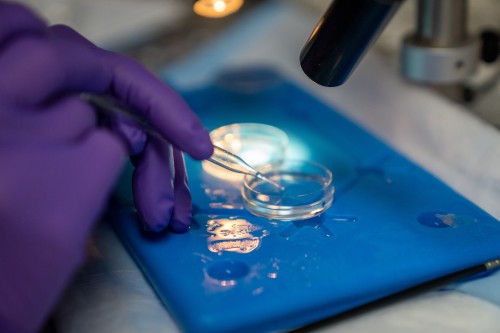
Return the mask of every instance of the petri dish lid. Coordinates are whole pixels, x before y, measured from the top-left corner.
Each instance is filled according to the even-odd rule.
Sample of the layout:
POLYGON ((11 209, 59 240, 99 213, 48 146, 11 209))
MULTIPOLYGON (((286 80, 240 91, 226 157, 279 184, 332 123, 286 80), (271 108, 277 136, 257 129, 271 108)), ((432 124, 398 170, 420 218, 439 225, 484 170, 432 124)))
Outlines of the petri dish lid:
MULTIPOLYGON (((250 165, 257 168, 267 164, 274 164, 278 165, 283 162, 288 144, 288 136, 281 130, 275 127, 269 125, 257 123, 237 123, 220 127, 210 132, 210 137, 214 145, 215 145, 241 157, 250 165)), ((207 161, 202 162, 204 171, 216 177, 232 181, 242 181, 243 177, 242 175, 228 171, 221 167, 207 161)))

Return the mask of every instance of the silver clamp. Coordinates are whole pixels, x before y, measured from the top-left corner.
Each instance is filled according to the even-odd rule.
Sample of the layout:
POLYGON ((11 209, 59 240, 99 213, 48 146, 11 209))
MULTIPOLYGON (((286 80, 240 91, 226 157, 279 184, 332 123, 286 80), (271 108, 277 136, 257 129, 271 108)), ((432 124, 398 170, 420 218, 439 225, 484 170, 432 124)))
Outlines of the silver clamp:
POLYGON ((458 83, 463 82, 473 74, 478 64, 480 57, 480 45, 478 39, 469 39, 463 45, 451 47, 434 47, 419 45, 414 35, 404 39, 401 63, 403 75, 414 81, 425 83, 444 84, 458 83))

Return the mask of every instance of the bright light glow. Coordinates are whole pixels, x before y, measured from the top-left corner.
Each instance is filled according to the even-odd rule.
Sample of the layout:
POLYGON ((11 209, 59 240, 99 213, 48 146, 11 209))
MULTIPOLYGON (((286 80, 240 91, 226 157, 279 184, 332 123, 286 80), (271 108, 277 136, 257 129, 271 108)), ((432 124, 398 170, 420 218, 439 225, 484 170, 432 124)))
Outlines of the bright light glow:
POLYGON ((226 8, 227 7, 225 2, 221 0, 218 0, 217 2, 216 0, 213 6, 214 10, 218 12, 223 12, 226 8))
POLYGON ((309 147, 298 137, 291 136, 290 141, 287 152, 287 158, 301 160, 309 160, 311 157, 311 153, 309 147))
POLYGON ((269 148, 266 152, 266 149, 258 149, 258 147, 257 147, 253 149, 248 149, 243 151, 240 153, 240 157, 248 163, 253 166, 261 166, 266 164, 272 161, 273 160, 273 156, 269 153, 269 148))
POLYGON ((228 182, 240 183, 243 182, 244 175, 239 173, 232 172, 226 169, 208 161, 203 161, 202 163, 202 167, 204 171, 213 176, 224 180, 228 182))
POLYGON ((224 135, 223 143, 228 144, 234 141, 234 134, 232 133, 228 133, 224 135))
MULTIPOLYGON (((226 147, 229 147, 231 152, 238 155, 240 152, 242 148, 242 145, 241 140, 240 140, 236 138, 231 141, 227 141, 226 139, 226 147)), ((230 135, 226 135, 226 137, 228 136, 230 135)), ((233 136, 232 133, 231 136, 233 136)))
MULTIPOLYGON (((244 175, 237 173, 232 172, 208 161, 203 161, 202 166, 205 171, 214 176, 232 182, 242 182, 244 175)), ((212 140, 213 144, 217 146, 230 151, 235 154, 240 154, 241 142, 238 138, 237 140, 232 133, 229 133, 224 136, 223 140, 212 140)))
POLYGON ((243 6, 244 0, 198 0, 194 3, 193 8, 194 12, 201 16, 212 18, 219 18, 227 16, 236 12, 243 6))
MULTIPOLYGON (((257 169, 269 163, 279 163, 284 160, 286 148, 288 144, 288 138, 286 134, 280 130, 271 126, 262 124, 245 123, 243 124, 234 124, 221 127, 210 132, 210 136, 214 145, 219 147, 239 156, 246 162, 257 169)), ((208 161, 203 161, 202 165, 204 170, 211 175, 226 181, 237 183, 243 181, 243 175, 238 173, 232 172, 208 161)))

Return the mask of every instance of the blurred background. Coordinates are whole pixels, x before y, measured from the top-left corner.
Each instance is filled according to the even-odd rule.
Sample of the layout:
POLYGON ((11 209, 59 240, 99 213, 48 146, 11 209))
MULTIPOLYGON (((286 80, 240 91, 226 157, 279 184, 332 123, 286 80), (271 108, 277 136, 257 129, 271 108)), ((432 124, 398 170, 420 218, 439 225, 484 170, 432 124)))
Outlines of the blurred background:
MULTIPOLYGON (((240 10, 232 15, 220 18, 209 18, 198 15, 193 11, 193 1, 189 0, 21 0, 20 2, 30 5, 45 17, 50 23, 63 23, 73 27, 95 43, 105 48, 126 53, 136 58, 152 70, 157 70, 188 54, 213 38, 252 8, 267 0, 246 0, 240 10)), ((498 62, 491 64, 481 64, 476 74, 469 79, 468 85, 474 97, 466 97, 464 103, 471 112, 495 125, 500 127, 500 112, 496 106, 500 104, 498 87, 495 87, 498 80, 500 67, 498 62)), ((400 52, 403 38, 415 29, 417 0, 406 0, 403 4, 375 44, 374 51, 380 53, 397 73, 399 69, 400 52)), ((468 3, 468 30, 471 35, 479 35, 485 28, 500 30, 500 0, 475 0, 468 3)), ((289 2, 319 19, 331 2, 330 0, 282 0, 282 2, 289 2)), ((439 91, 446 96, 450 94, 446 91, 439 91)), ((452 100, 457 100, 456 96, 452 96, 452 100)))

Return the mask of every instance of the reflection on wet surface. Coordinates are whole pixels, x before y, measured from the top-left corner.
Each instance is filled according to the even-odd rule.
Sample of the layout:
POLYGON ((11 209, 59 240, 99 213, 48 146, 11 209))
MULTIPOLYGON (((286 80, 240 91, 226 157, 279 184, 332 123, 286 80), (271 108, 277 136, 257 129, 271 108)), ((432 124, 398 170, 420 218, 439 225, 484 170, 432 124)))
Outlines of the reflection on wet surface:
POLYGON ((282 231, 279 235, 284 238, 287 239, 295 235, 303 228, 312 228, 318 232, 320 236, 328 238, 333 236, 333 232, 324 224, 325 220, 324 216, 318 216, 313 218, 305 220, 292 221, 290 225, 282 231))
POLYGON ((251 283, 257 286, 251 291, 252 295, 257 297, 265 292, 264 281, 275 280, 279 279, 279 258, 268 257, 255 263, 247 261, 250 257, 244 256, 260 248, 264 237, 271 235, 266 227, 277 227, 266 223, 260 225, 255 222, 252 217, 209 214, 197 214, 194 218, 198 224, 203 226, 200 236, 206 239, 209 252, 205 253, 195 253, 200 259, 203 271, 203 279, 202 284, 207 293, 214 293, 225 292, 241 284, 247 285, 251 283))
POLYGON ((214 260, 210 259, 207 261, 201 260, 204 264, 203 275, 203 285, 206 291, 210 293, 224 292, 242 283, 247 285, 252 284, 257 285, 251 292, 253 296, 259 296, 265 292, 265 281, 269 279, 274 280, 278 278, 279 266, 279 259, 275 258, 269 258, 268 260, 250 265, 242 261, 230 259, 231 260, 214 260))
POLYGON ((215 209, 224 209, 243 210, 244 208, 241 196, 240 189, 235 186, 227 185, 223 187, 215 187, 205 183, 201 185, 205 194, 209 200, 209 207, 215 209))
POLYGON ((227 218, 212 218, 207 221, 206 230, 208 234, 207 242, 208 248, 211 252, 219 253, 224 251, 242 253, 249 253, 259 248, 263 237, 267 236, 269 232, 243 218, 235 217, 231 217, 227 218))
POLYGON ((477 223, 480 219, 470 216, 458 214, 442 211, 432 211, 430 212, 423 213, 416 219, 421 225, 432 228, 455 228, 477 223))
POLYGON ((349 222, 357 222, 357 217, 349 215, 336 215, 324 214, 319 216, 305 220, 293 221, 290 224, 290 225, 282 230, 279 235, 287 240, 299 233, 301 229, 307 228, 311 228, 317 231, 319 236, 327 238, 331 238, 334 234, 331 229, 327 225, 327 223, 332 223, 338 222, 342 223, 349 222))
POLYGON ((381 157, 377 160, 362 164, 355 168, 355 176, 350 180, 340 186, 336 186, 336 198, 341 197, 352 189, 361 182, 364 177, 377 177, 388 185, 393 184, 396 179, 402 175, 405 175, 412 171, 408 165, 402 164, 397 161, 393 160, 391 156, 386 155, 381 157))

